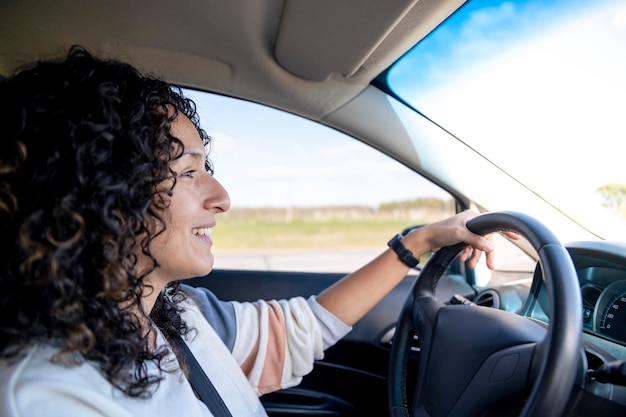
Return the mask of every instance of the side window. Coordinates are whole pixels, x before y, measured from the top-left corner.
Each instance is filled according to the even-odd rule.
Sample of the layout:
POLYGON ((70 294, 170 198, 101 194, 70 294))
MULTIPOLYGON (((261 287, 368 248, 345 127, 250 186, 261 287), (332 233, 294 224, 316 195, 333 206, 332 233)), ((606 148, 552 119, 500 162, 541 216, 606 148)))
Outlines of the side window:
POLYGON ((421 176, 369 146, 323 125, 271 108, 240 100, 194 91, 185 91, 197 104, 203 127, 214 140, 210 156, 215 166, 215 177, 231 195, 231 209, 217 217, 217 226, 213 232, 216 269, 284 270, 322 272, 346 272, 354 270, 384 250, 390 237, 407 227, 432 222, 454 214, 455 204, 450 195, 421 176))

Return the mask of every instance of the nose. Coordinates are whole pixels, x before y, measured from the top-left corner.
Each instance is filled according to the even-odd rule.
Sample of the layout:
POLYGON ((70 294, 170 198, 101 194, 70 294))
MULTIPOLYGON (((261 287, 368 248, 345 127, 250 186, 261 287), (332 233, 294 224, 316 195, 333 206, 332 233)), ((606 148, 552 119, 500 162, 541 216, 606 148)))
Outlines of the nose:
POLYGON ((224 212, 229 209, 231 204, 229 195, 228 193, 218 180, 211 176, 207 175, 208 179, 208 183, 206 188, 207 192, 204 204, 205 208, 211 210, 215 210, 218 212, 224 212))

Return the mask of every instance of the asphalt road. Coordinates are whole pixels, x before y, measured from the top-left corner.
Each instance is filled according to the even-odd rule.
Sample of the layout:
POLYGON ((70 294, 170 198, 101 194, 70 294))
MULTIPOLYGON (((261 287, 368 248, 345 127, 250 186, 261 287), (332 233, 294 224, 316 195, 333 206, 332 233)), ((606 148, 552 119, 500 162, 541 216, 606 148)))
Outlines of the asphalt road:
POLYGON ((260 252, 216 252, 214 269, 270 270, 313 272, 351 272, 371 260, 382 252, 385 248, 377 249, 328 250, 306 251, 282 251, 260 252))

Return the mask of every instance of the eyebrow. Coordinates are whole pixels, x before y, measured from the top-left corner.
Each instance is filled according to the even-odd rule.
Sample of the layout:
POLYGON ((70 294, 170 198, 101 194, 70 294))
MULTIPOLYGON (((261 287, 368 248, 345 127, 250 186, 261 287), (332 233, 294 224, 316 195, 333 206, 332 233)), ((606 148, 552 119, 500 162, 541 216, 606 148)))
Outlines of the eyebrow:
POLYGON ((195 160, 205 160, 206 158, 206 153, 195 150, 186 150, 181 157, 182 158, 186 156, 188 156, 195 160))

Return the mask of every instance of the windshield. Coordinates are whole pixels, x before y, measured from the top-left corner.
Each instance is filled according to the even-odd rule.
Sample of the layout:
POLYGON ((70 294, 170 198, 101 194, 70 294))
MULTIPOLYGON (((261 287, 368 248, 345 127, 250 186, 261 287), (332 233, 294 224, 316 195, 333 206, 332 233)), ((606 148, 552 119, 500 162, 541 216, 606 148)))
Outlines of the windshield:
POLYGON ((544 0, 516 1, 476 0, 467 3, 391 68, 386 79, 389 88, 400 98, 496 165, 550 204, 601 238, 623 240, 626 236, 626 126, 626 3, 622 1, 544 0))

